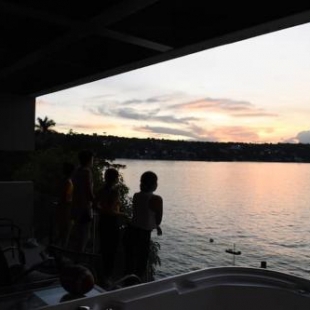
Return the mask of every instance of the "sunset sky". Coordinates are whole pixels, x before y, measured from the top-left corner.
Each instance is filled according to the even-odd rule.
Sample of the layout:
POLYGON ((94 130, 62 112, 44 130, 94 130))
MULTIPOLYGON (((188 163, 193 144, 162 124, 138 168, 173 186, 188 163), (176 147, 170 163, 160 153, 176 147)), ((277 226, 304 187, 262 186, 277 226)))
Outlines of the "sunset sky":
POLYGON ((55 121, 57 131, 67 133, 71 128, 74 132, 92 134, 92 133, 143 138, 147 137, 171 139, 228 142, 297 142, 310 143, 310 23, 270 34, 219 47, 108 78, 102 80, 36 98, 36 117, 43 117, 47 116, 55 121))

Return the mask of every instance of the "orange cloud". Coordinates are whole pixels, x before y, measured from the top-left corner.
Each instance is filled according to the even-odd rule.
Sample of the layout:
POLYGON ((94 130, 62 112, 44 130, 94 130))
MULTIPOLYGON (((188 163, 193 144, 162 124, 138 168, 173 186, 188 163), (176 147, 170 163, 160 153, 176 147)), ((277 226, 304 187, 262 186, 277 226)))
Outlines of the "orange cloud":
POLYGON ((206 129, 202 127, 194 125, 187 126, 175 128, 169 127, 151 126, 145 126, 135 127, 134 130, 139 133, 147 133, 153 137, 158 137, 158 135, 162 135, 167 136, 171 139, 175 139, 181 137, 188 139, 198 140, 203 141, 226 142, 246 142, 250 143, 259 142, 265 142, 260 134, 267 133, 272 133, 274 130, 271 128, 254 128, 243 126, 221 126, 211 129, 206 129))
POLYGON ((252 103, 245 101, 240 101, 229 99, 204 98, 203 98, 198 100, 194 101, 187 102, 170 106, 169 109, 174 109, 186 111, 188 110, 192 111, 207 112, 213 112, 225 114, 228 114, 234 117, 276 117, 277 114, 266 112, 262 109, 255 107, 252 103))

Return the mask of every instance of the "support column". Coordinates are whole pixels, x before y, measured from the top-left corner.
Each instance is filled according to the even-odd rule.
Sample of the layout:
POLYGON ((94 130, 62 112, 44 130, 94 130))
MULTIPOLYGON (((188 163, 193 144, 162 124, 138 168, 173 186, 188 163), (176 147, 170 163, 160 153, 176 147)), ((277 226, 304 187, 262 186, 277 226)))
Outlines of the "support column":
MULTIPOLYGON (((35 112, 35 98, 15 96, 3 94, 0 94, 0 151, 29 151, 34 150, 34 134, 35 112)), ((20 182, 16 181, 8 181, 2 179, 0 170, 0 217, 7 217, 12 219, 15 223, 21 227, 22 231, 23 237, 27 238, 31 235, 33 226, 33 212, 34 196, 33 185, 31 181, 20 182)))
POLYGON ((6 95, 0 94, 0 150, 19 151, 34 150, 34 134, 35 112, 35 98, 6 95))

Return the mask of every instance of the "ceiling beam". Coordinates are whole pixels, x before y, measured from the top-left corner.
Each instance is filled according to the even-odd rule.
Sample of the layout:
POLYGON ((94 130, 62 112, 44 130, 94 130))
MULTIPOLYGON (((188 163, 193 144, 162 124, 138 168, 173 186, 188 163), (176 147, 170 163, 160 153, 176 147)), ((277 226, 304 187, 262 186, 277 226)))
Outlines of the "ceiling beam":
POLYGON ((161 52, 166 52, 173 49, 171 46, 169 46, 152 41, 148 40, 138 37, 112 30, 110 30, 106 28, 99 28, 97 32, 98 35, 101 35, 105 37, 111 38, 111 39, 127 43, 156 51, 161 52))
POLYGON ((118 22, 129 16, 150 6, 154 4, 160 0, 125 0, 115 5, 101 14, 93 18, 91 22, 93 24, 98 24, 102 26, 107 26, 118 22))
MULTIPOLYGON (((172 47, 131 35, 118 32, 107 29, 103 25, 102 17, 100 16, 94 20, 91 24, 91 26, 87 23, 74 20, 55 14, 48 13, 48 12, 27 7, 23 5, 19 5, 12 3, 6 1, 0 0, 0 9, 4 10, 11 13, 26 17, 28 17, 50 23, 59 26, 65 27, 73 30, 77 28, 83 27, 87 28, 89 32, 94 33, 98 35, 134 45, 153 50, 160 52, 165 52, 172 49, 172 47)), ((136 13, 136 8, 131 10, 136 13)))
POLYGON ((84 78, 64 84, 61 87, 57 86, 31 95, 38 96, 68 88, 95 81, 101 79, 133 70, 156 64, 157 63, 174 59, 219 46, 236 42, 272 32, 307 23, 310 21, 310 10, 302 13, 296 14, 275 20, 252 27, 224 35, 220 37, 202 41, 191 45, 176 49, 171 50, 165 53, 159 54, 155 56, 118 67, 84 78))
MULTIPOLYGON (((137 12, 155 3, 160 0, 125 0, 113 6, 103 12, 86 23, 74 23, 59 17, 55 17, 55 23, 65 26, 70 27, 71 30, 44 46, 28 54, 13 64, 5 68, 0 71, 0 79, 6 78, 7 76, 43 59, 49 55, 59 51, 82 37, 87 35, 92 32, 92 29, 102 28, 117 22, 128 16, 137 12)), ((118 36, 126 40, 142 44, 142 42, 145 46, 151 46, 150 41, 146 45, 147 41, 140 38, 134 40, 133 36, 126 38, 126 35, 120 35, 118 36)), ((16 5, 14 6, 4 1, 0 1, 3 6, 2 7, 16 12, 14 13, 22 14, 21 10, 16 5)), ((30 9, 24 14, 28 14, 34 18, 39 18, 40 12, 30 9)), ((46 18, 52 22, 54 16, 51 14, 47 14, 46 18)), ((157 43, 153 42, 153 46, 155 47, 157 43)))

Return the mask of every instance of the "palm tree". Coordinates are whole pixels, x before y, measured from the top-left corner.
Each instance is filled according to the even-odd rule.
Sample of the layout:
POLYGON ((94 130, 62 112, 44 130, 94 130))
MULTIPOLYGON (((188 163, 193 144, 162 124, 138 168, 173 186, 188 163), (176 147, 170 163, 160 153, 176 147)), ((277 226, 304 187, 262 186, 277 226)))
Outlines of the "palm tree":
POLYGON ((37 119, 38 123, 34 125, 37 132, 44 133, 53 132, 55 131, 50 128, 53 127, 57 124, 52 119, 48 119, 48 118, 46 115, 44 119, 43 119, 39 117, 37 119))

